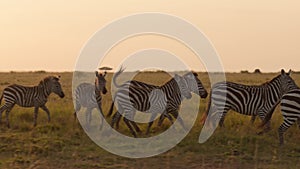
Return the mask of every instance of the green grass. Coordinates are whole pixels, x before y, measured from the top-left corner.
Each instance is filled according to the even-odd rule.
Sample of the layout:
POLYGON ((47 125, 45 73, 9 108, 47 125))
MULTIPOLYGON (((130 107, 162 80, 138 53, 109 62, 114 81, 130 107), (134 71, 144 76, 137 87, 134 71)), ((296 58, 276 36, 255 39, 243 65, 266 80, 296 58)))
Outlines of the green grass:
MULTIPOLYGON (((300 164, 300 148, 298 144, 300 139, 300 135, 299 130, 296 125, 292 127, 286 132, 285 137, 286 144, 282 147, 278 147, 277 129, 281 123, 282 119, 279 109, 277 108, 272 119, 272 130, 266 134, 261 136, 256 135, 260 121, 261 120, 257 119, 254 126, 250 124, 250 117, 243 116, 234 112, 229 112, 225 122, 225 129, 218 128, 210 139, 203 144, 198 144, 198 139, 202 126, 199 124, 200 118, 206 108, 207 100, 202 99, 198 118, 190 133, 176 146, 172 149, 160 155, 148 158, 140 159, 134 159, 124 158, 110 153, 104 150, 91 141, 81 127, 78 121, 74 121, 73 112, 74 112, 71 93, 72 73, 58 73, 62 76, 61 80, 66 96, 63 100, 55 95, 51 95, 47 104, 51 114, 51 122, 47 124, 47 118, 46 113, 40 110, 37 127, 33 127, 33 108, 28 108, 14 107, 10 114, 11 129, 7 129, 3 118, 0 127, 0 168, 77 168, 297 168, 300 164)), ((12 73, 0 73, 0 92, 8 85, 15 83, 26 85, 34 85, 47 75, 56 73, 41 72, 21 73, 16 72, 12 73)), ((273 78, 277 74, 250 74, 228 73, 227 80, 246 84, 260 84, 273 78)), ((144 73, 146 74, 139 74, 136 79, 146 82, 150 82, 156 84, 160 84, 168 79, 167 74, 144 73)), ((155 135, 162 132, 170 126, 166 119, 161 128, 157 127, 154 123, 151 135, 155 135)), ((107 113, 111 103, 110 91, 104 98, 103 105, 103 110, 107 113)), ((209 89, 209 83, 207 73, 200 73, 199 76, 205 86, 209 89)), ((129 131, 121 121, 120 132, 130 136, 129 131)), ((297 80, 297 84, 300 84, 300 74, 292 74, 293 78, 297 80)), ((110 82, 111 74, 109 74, 107 87, 110 88, 110 82)), ((144 132, 147 125, 140 125, 144 132)))

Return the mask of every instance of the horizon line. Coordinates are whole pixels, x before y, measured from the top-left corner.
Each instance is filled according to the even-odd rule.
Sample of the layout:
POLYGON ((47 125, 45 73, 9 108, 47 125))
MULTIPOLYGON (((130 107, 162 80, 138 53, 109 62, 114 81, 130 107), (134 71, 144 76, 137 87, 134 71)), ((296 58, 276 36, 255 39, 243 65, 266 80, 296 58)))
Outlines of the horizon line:
MULTIPOLYGON (((49 70, 51 71, 43 70, 14 70, 6 71, 0 70, 0 73, 71 73, 78 72, 93 73, 96 71, 82 71, 76 70, 70 71, 72 70, 64 71, 55 71, 49 70)), ((251 74, 268 73, 277 73, 281 71, 271 71, 267 72, 263 71, 258 72, 252 71, 251 72, 246 70, 234 71, 226 71, 222 72, 218 71, 194 71, 193 69, 193 72, 202 73, 236 73, 251 74)), ((132 73, 136 72, 147 73, 167 72, 185 72, 190 70, 174 70, 170 71, 158 70, 153 71, 149 70, 139 71, 141 70, 136 70, 134 71, 126 71, 123 73, 132 73)), ((300 71, 296 70, 292 70, 293 73, 300 73, 300 71)), ((107 71, 107 73, 115 73, 118 71, 107 71)))

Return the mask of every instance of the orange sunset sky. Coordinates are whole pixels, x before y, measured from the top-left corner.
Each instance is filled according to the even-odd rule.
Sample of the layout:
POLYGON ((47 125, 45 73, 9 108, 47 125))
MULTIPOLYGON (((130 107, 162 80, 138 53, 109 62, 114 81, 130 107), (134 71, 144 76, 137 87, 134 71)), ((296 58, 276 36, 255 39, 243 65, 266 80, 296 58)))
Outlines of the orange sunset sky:
MULTIPOLYGON (((173 15, 184 19, 194 25, 206 35, 215 47, 222 61, 225 71, 234 71, 247 70, 252 71, 256 68, 260 68, 264 72, 275 72, 283 68, 287 69, 300 70, 300 1, 294 0, 287 1, 271 0, 241 0, 237 1, 229 0, 224 1, 216 0, 205 1, 195 0, 125 0, 121 1, 117 0, 86 1, 68 0, 63 1, 55 0, 36 1, 32 0, 0 0, 0 71, 24 71, 35 70, 58 71, 73 71, 78 57, 82 48, 91 36, 102 27, 119 18, 137 13, 150 12, 159 12, 173 15)), ((101 64, 116 68, 125 57, 139 50, 150 48, 160 48, 174 53, 187 63, 192 69, 205 71, 205 67, 198 60, 194 60, 194 54, 181 44, 173 39, 152 35, 146 35, 130 38, 116 46, 109 52, 101 64)))

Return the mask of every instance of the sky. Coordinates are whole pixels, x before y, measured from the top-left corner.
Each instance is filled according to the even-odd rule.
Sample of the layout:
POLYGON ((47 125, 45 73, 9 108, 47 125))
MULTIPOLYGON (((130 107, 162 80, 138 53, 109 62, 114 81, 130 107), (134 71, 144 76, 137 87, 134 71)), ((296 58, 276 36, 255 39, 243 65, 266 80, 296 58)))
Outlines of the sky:
MULTIPOLYGON (((123 1, 115 0, 88 1, 74 0, 67 0, 63 1, 53 0, 36 1, 32 0, 0 0, 0 71, 32 71, 36 70, 57 71, 73 71, 80 53, 89 39, 102 28, 113 21, 126 16, 139 13, 150 12, 164 13, 182 18, 202 31, 214 46, 221 60, 225 71, 232 72, 238 72, 242 70, 252 71, 257 68, 265 72, 277 72, 283 69, 300 70, 300 42, 300 1, 294 0, 287 1, 273 0, 241 0, 237 1, 229 0, 212 0, 208 1, 194 0, 183 1, 179 0, 127 0, 123 1)), ((129 38, 116 45, 105 55, 103 60, 97 62, 102 66, 118 67, 125 59, 142 50, 154 48, 168 51, 178 57, 194 70, 205 70, 205 64, 195 58, 195 54, 182 44, 171 38, 154 35, 142 35, 129 38)), ((160 62, 169 63, 165 59, 160 62)))

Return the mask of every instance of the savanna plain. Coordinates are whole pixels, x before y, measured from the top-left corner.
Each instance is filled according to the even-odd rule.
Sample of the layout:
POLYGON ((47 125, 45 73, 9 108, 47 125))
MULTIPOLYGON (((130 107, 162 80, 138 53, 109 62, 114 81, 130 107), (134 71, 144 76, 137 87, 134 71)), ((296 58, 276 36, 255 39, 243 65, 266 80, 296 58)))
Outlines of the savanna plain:
MULTIPOLYGON (((226 117, 225 122, 225 128, 218 128, 209 140, 202 144, 198 144, 198 139, 202 126, 200 123, 200 119, 206 108, 209 97, 201 100, 198 116, 192 129, 186 137, 177 145, 172 149, 162 154, 153 157, 140 159, 133 159, 121 157, 110 153, 95 144, 87 135, 78 121, 74 120, 74 108, 72 98, 72 79, 73 73, 69 72, 54 73, 41 71, 35 72, 14 72, 0 73, 0 87, 1 95, 4 88, 11 84, 36 85, 45 77, 49 75, 61 75, 61 83, 66 96, 62 99, 53 94, 49 97, 47 105, 51 113, 51 122, 48 124, 46 113, 40 109, 38 119, 38 125, 33 128, 33 108, 23 108, 16 106, 11 110, 10 117, 11 127, 9 130, 5 125, 5 113, 3 113, 2 122, 0 126, 0 168, 28 168, 55 169, 92 168, 198 168, 231 168, 272 168, 276 169, 293 168, 299 168, 300 164, 300 148, 299 144, 300 136, 300 130, 297 125, 292 126, 285 134, 285 145, 280 147, 278 143, 278 136, 277 129, 282 121, 282 117, 279 105, 276 109, 271 120, 271 126, 272 130, 263 135, 257 135, 259 125, 261 121, 257 118, 254 124, 250 123, 250 116, 244 116, 234 112, 230 111, 226 117)), ((270 80, 279 74, 279 73, 264 73, 260 74, 246 73, 226 73, 227 80, 239 83, 251 85, 258 85, 270 80)), ((170 78, 164 73, 148 73, 139 73, 134 79, 145 82, 159 85, 167 81, 170 78)), ((107 83, 108 93, 103 96, 103 100, 102 107, 105 115, 107 114, 111 103, 111 79, 113 74, 109 73, 107 77, 107 83)), ((157 127, 157 120, 153 126, 150 135, 155 135, 164 131, 171 125, 166 119, 162 127, 157 127)), ((209 78, 207 73, 198 73, 200 79, 209 92, 210 86, 209 78)), ((120 132, 130 136, 129 131, 122 120, 120 126, 120 132)), ((295 72, 292 77, 300 86, 300 74, 295 72)), ((146 130, 146 124, 139 124, 143 132, 139 137, 144 137, 143 134, 146 130)), ((111 118, 105 119, 110 122, 111 118)))

